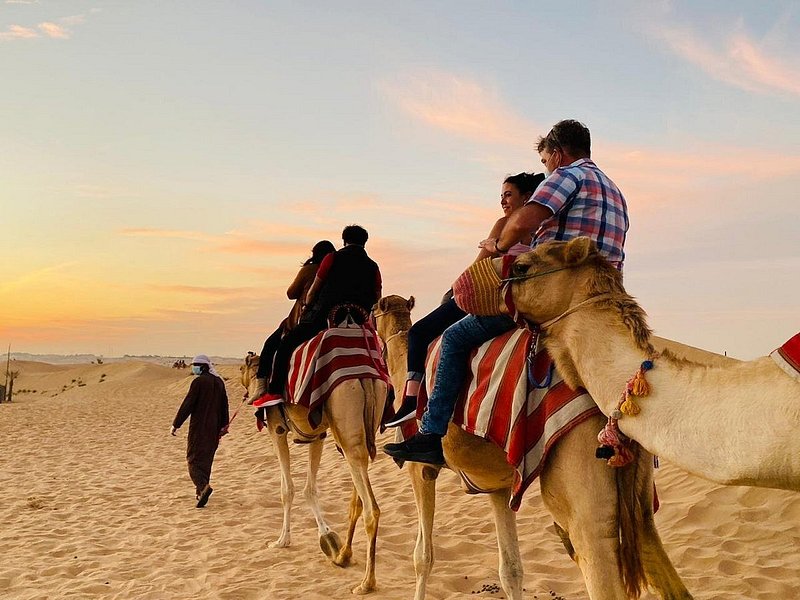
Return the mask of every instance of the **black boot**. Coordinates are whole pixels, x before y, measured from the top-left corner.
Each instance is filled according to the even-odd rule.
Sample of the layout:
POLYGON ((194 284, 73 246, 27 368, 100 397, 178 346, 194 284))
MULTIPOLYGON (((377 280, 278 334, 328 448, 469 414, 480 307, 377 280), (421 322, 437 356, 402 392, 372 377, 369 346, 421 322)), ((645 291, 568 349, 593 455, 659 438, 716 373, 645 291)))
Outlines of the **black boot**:
POLYGON ((421 432, 400 443, 391 443, 384 446, 383 451, 394 458, 402 460, 429 464, 437 466, 443 466, 445 462, 442 449, 441 436, 436 434, 426 434, 421 432))
POLYGON ((407 421, 415 417, 417 406, 417 397, 408 395, 404 397, 401 406, 392 418, 391 420, 385 423, 385 427, 389 428, 398 426, 407 421))

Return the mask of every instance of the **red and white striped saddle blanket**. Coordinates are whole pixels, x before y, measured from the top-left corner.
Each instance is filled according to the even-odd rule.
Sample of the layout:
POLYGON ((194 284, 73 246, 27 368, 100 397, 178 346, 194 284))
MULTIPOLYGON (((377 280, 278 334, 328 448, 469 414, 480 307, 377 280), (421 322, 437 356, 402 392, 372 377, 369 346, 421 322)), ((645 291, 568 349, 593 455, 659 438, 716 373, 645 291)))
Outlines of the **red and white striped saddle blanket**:
POLYGON ((779 348, 773 351, 770 355, 773 360, 789 375, 800 381, 800 333, 798 333, 779 348))
POLYGON ((323 405, 336 386, 349 379, 364 378, 389 380, 388 370, 384 361, 378 336, 373 330, 359 326, 328 328, 295 350, 290 361, 287 385, 287 402, 309 408, 309 422, 314 428, 321 422, 323 405))
MULTIPOLYGON (((514 329, 485 343, 473 352, 470 360, 471 372, 463 387, 455 409, 453 423, 470 433, 491 441, 506 452, 508 462, 517 470, 509 506, 515 511, 519 508, 524 492, 540 473, 549 451, 558 440, 578 424, 599 412, 593 400, 584 389, 574 390, 568 387, 554 368, 552 360, 544 349, 536 352, 529 370, 528 357, 535 336, 527 329, 514 329)), ((421 418, 427 399, 426 387, 431 390, 435 382, 435 371, 441 349, 441 337, 430 346, 426 363, 426 382, 420 392, 417 417, 421 418)), ((412 420, 401 430, 404 437, 414 434, 417 422, 412 420)))

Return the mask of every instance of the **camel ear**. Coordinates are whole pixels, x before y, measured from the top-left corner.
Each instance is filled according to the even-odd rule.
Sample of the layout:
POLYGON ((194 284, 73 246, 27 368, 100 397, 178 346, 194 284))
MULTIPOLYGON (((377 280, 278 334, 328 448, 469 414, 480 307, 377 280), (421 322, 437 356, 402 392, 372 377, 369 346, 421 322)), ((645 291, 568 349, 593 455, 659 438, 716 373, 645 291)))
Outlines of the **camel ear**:
POLYGON ((564 255, 565 263, 571 265, 577 265, 582 263, 592 254, 597 251, 594 242, 588 237, 582 236, 573 239, 568 242, 564 250, 564 255))
POLYGON ((407 307, 409 311, 411 311, 415 305, 415 298, 412 296, 410 296, 407 302, 407 307))

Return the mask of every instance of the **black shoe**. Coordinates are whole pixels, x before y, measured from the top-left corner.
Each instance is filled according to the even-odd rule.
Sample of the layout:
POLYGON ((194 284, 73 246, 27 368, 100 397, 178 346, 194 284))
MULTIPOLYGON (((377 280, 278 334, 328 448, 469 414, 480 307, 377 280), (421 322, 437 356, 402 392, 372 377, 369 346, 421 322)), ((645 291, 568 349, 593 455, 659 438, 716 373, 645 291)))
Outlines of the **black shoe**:
POLYGON ((392 418, 391 420, 385 423, 385 427, 389 428, 398 426, 404 422, 410 420, 416 416, 417 402, 417 396, 405 396, 401 406, 392 418))
POLYGON ((437 466, 443 466, 445 462, 442 449, 441 436, 434 434, 418 433, 402 442, 398 443, 391 443, 384 446, 383 451, 394 458, 407 461, 425 463, 437 466))
POLYGON ((199 496, 197 501, 196 508, 202 508, 206 505, 213 490, 210 485, 206 485, 199 496))

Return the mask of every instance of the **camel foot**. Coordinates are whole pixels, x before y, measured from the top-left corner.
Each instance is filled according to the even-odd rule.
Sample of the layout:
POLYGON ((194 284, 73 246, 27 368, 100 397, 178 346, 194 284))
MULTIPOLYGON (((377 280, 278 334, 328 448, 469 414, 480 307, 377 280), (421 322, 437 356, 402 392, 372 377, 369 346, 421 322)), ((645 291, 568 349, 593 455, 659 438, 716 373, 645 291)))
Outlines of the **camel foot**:
POLYGON ((270 548, 284 548, 290 546, 290 538, 286 537, 282 537, 275 541, 269 543, 268 546, 270 548))
POLYGON ((319 539, 320 547, 325 555, 334 562, 340 551, 341 542, 337 534, 330 530, 327 534, 321 535, 319 539))
POLYGON ((341 549, 338 556, 333 560, 333 564, 340 567, 344 568, 349 566, 351 561, 352 555, 352 548, 346 547, 341 549))
POLYGON ((352 593, 356 595, 363 595, 371 593, 376 590, 376 586, 374 581, 370 583, 363 582, 356 587, 351 590, 352 593))

